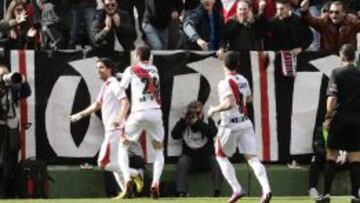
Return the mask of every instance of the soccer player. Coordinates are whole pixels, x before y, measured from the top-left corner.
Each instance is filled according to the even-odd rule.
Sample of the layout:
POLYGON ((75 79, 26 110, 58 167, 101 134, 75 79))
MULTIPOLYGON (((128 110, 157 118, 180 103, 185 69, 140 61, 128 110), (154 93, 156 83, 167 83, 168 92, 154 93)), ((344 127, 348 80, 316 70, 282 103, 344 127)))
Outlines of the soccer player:
POLYGON ((233 191, 232 195, 228 201, 230 203, 234 203, 244 195, 244 192, 237 179, 234 168, 228 159, 230 157, 235 153, 237 146, 239 149, 240 153, 242 153, 254 172, 254 173, 262 188, 262 196, 260 202, 262 203, 266 203, 270 202, 272 196, 265 168, 256 156, 257 152, 256 149, 255 136, 252 123, 247 116, 246 107, 246 103, 251 102, 251 91, 247 80, 241 75, 236 72, 238 65, 238 55, 234 52, 230 51, 224 55, 224 65, 225 79, 219 82, 218 87, 218 91, 220 104, 215 107, 211 106, 207 114, 211 117, 214 113, 221 112, 221 121, 215 143, 215 151, 218 162, 224 176, 230 185, 233 191))
MULTIPOLYGON (((137 63, 127 68, 124 72, 120 85, 122 88, 127 89, 131 83, 131 112, 125 126, 125 137, 124 144, 126 145, 132 142, 137 141, 142 132, 145 131, 147 135, 151 137, 152 143, 154 150, 153 179, 151 187, 151 196, 156 199, 160 197, 159 190, 159 185, 160 179, 163 169, 164 163, 163 146, 164 132, 160 102, 159 76, 157 68, 153 65, 149 63, 151 53, 150 48, 146 46, 142 46, 137 48, 135 52, 137 63)), ((129 162, 127 152, 127 150, 122 149, 122 153, 120 153, 120 165, 124 174, 125 181, 130 181, 130 175, 128 170, 129 162)))
MULTIPOLYGON (((103 169, 114 172, 114 175, 122 191, 127 191, 131 186, 131 182, 125 182, 122 179, 122 173, 118 159, 119 148, 124 148, 121 142, 121 138, 123 135, 123 131, 128 105, 125 104, 128 102, 125 92, 120 86, 120 85, 116 78, 113 76, 115 72, 115 67, 111 59, 107 58, 102 58, 97 61, 96 67, 100 79, 104 81, 98 96, 95 102, 85 109, 77 113, 70 116, 70 122, 76 122, 100 109, 102 114, 102 120, 105 130, 105 138, 101 146, 98 158, 98 164, 102 170, 103 169)), ((135 182, 137 186, 137 190, 141 190, 142 181, 137 170, 131 170, 132 175, 136 177, 135 182)), ((133 143, 134 148, 138 147, 133 143)))

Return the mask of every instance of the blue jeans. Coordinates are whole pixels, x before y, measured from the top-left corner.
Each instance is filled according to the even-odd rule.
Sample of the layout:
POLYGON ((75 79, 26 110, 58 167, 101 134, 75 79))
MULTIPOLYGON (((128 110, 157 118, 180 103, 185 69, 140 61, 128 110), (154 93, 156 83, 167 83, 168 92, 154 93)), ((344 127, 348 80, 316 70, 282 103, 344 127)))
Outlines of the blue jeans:
POLYGON ((70 49, 74 49, 75 45, 78 41, 80 24, 83 23, 85 27, 86 35, 87 35, 89 40, 89 44, 92 46, 94 45, 94 41, 92 37, 91 30, 92 21, 93 21, 95 16, 96 10, 95 11, 96 8, 92 6, 72 6, 70 9, 71 20, 70 23, 70 37, 68 47, 70 49))
MULTIPOLYGON (((313 34, 313 41, 309 47, 308 48, 309 51, 319 51, 320 47, 320 35, 316 30, 311 27, 310 27, 313 34)), ((321 6, 319 5, 309 6, 309 13, 313 16, 317 16, 317 17, 321 15, 321 6)))
POLYGON ((152 26, 151 24, 147 23, 143 23, 142 26, 143 30, 146 35, 148 42, 151 48, 151 49, 158 50, 164 50, 168 49, 169 33, 167 28, 163 30, 160 30, 152 26))

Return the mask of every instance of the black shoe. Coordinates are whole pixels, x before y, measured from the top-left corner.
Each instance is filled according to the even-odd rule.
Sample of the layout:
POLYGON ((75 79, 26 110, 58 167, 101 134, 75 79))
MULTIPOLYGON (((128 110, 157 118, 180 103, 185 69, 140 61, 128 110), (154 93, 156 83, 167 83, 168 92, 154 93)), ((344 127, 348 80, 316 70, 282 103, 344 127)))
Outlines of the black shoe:
POLYGON ((351 203, 360 203, 360 198, 357 198, 353 196, 351 200, 351 203))
POLYGON ((326 196, 321 196, 317 199, 314 201, 317 203, 330 203, 330 195, 324 195, 326 196))
POLYGON ((187 197, 188 196, 186 192, 177 192, 177 197, 187 197))
POLYGON ((220 197, 221 194, 219 190, 215 190, 214 193, 214 197, 220 197))
POLYGON ((272 197, 272 193, 270 192, 268 193, 264 196, 261 198, 259 203, 269 203, 272 197))

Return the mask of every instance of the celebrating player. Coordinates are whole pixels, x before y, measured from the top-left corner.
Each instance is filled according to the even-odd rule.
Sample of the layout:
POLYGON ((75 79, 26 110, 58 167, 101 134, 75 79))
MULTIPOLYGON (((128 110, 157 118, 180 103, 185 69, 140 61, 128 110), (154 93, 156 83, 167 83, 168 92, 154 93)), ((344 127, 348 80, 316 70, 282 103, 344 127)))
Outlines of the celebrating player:
MULTIPOLYGON (((125 139, 124 144, 126 145, 133 141, 137 141, 142 132, 145 130, 147 135, 151 137, 153 147, 155 152, 153 170, 153 179, 151 187, 151 194, 153 198, 159 198, 159 184, 161 175, 163 170, 164 162, 163 147, 164 131, 162 117, 162 113, 160 108, 159 79, 158 69, 153 65, 149 63, 151 52, 149 47, 143 46, 136 49, 136 55, 137 63, 129 67, 125 70, 120 84, 124 89, 128 88, 131 82, 131 112, 125 126, 125 139)), ((127 152, 128 151, 122 148, 122 153, 119 154, 120 158, 120 165, 124 173, 125 181, 130 181, 130 175, 128 170, 129 162, 127 152)))
POLYGON ((218 87, 218 91, 220 102, 219 106, 211 107, 208 112, 209 117, 218 112, 221 112, 221 121, 216 140, 215 147, 217 160, 224 176, 230 185, 233 191, 231 198, 227 201, 230 203, 234 203, 244 195, 244 191, 238 182, 234 169, 227 157, 233 156, 238 146, 240 153, 242 153, 254 172, 257 179, 262 187, 263 194, 259 203, 269 203, 272 196, 265 168, 256 156, 257 152, 256 149, 255 136, 252 123, 247 116, 246 107, 246 103, 251 102, 251 91, 247 80, 241 75, 236 72, 238 65, 238 55, 234 52, 227 52, 224 57, 224 63, 225 79, 219 82, 218 87))
MULTIPOLYGON (((118 154, 119 148, 123 148, 121 141, 120 142, 123 132, 123 128, 125 123, 126 113, 128 110, 128 101, 124 90, 120 88, 120 84, 114 76, 115 67, 111 59, 106 58, 102 58, 97 61, 96 66, 100 79, 104 81, 96 101, 84 110, 70 116, 70 122, 76 122, 100 109, 102 114, 102 120, 105 130, 105 138, 101 146, 98 159, 98 164, 100 168, 114 172, 114 175, 122 191, 127 191, 131 186, 131 181, 125 182, 122 178, 122 172, 120 166, 119 167, 118 154)), ((131 173, 137 186, 137 191, 142 190, 143 183, 139 173, 137 170, 131 169, 131 173)), ((136 148, 140 148, 134 144, 132 145, 136 148)))

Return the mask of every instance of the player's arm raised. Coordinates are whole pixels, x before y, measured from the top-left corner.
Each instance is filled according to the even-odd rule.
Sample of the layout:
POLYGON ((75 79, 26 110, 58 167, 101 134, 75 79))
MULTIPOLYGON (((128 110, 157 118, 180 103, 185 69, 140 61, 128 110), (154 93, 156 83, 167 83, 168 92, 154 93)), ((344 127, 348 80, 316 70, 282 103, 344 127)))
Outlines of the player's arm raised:
POLYGON ((236 103, 235 98, 232 94, 228 96, 220 103, 220 104, 214 107, 215 106, 210 106, 208 113, 209 118, 210 117, 215 113, 225 111, 231 109, 236 103))
POLYGON ((93 113, 100 109, 101 108, 101 104, 97 102, 95 102, 93 103, 85 109, 77 113, 71 115, 70 117, 70 121, 72 122, 76 122, 82 119, 83 117, 88 116, 93 113))

